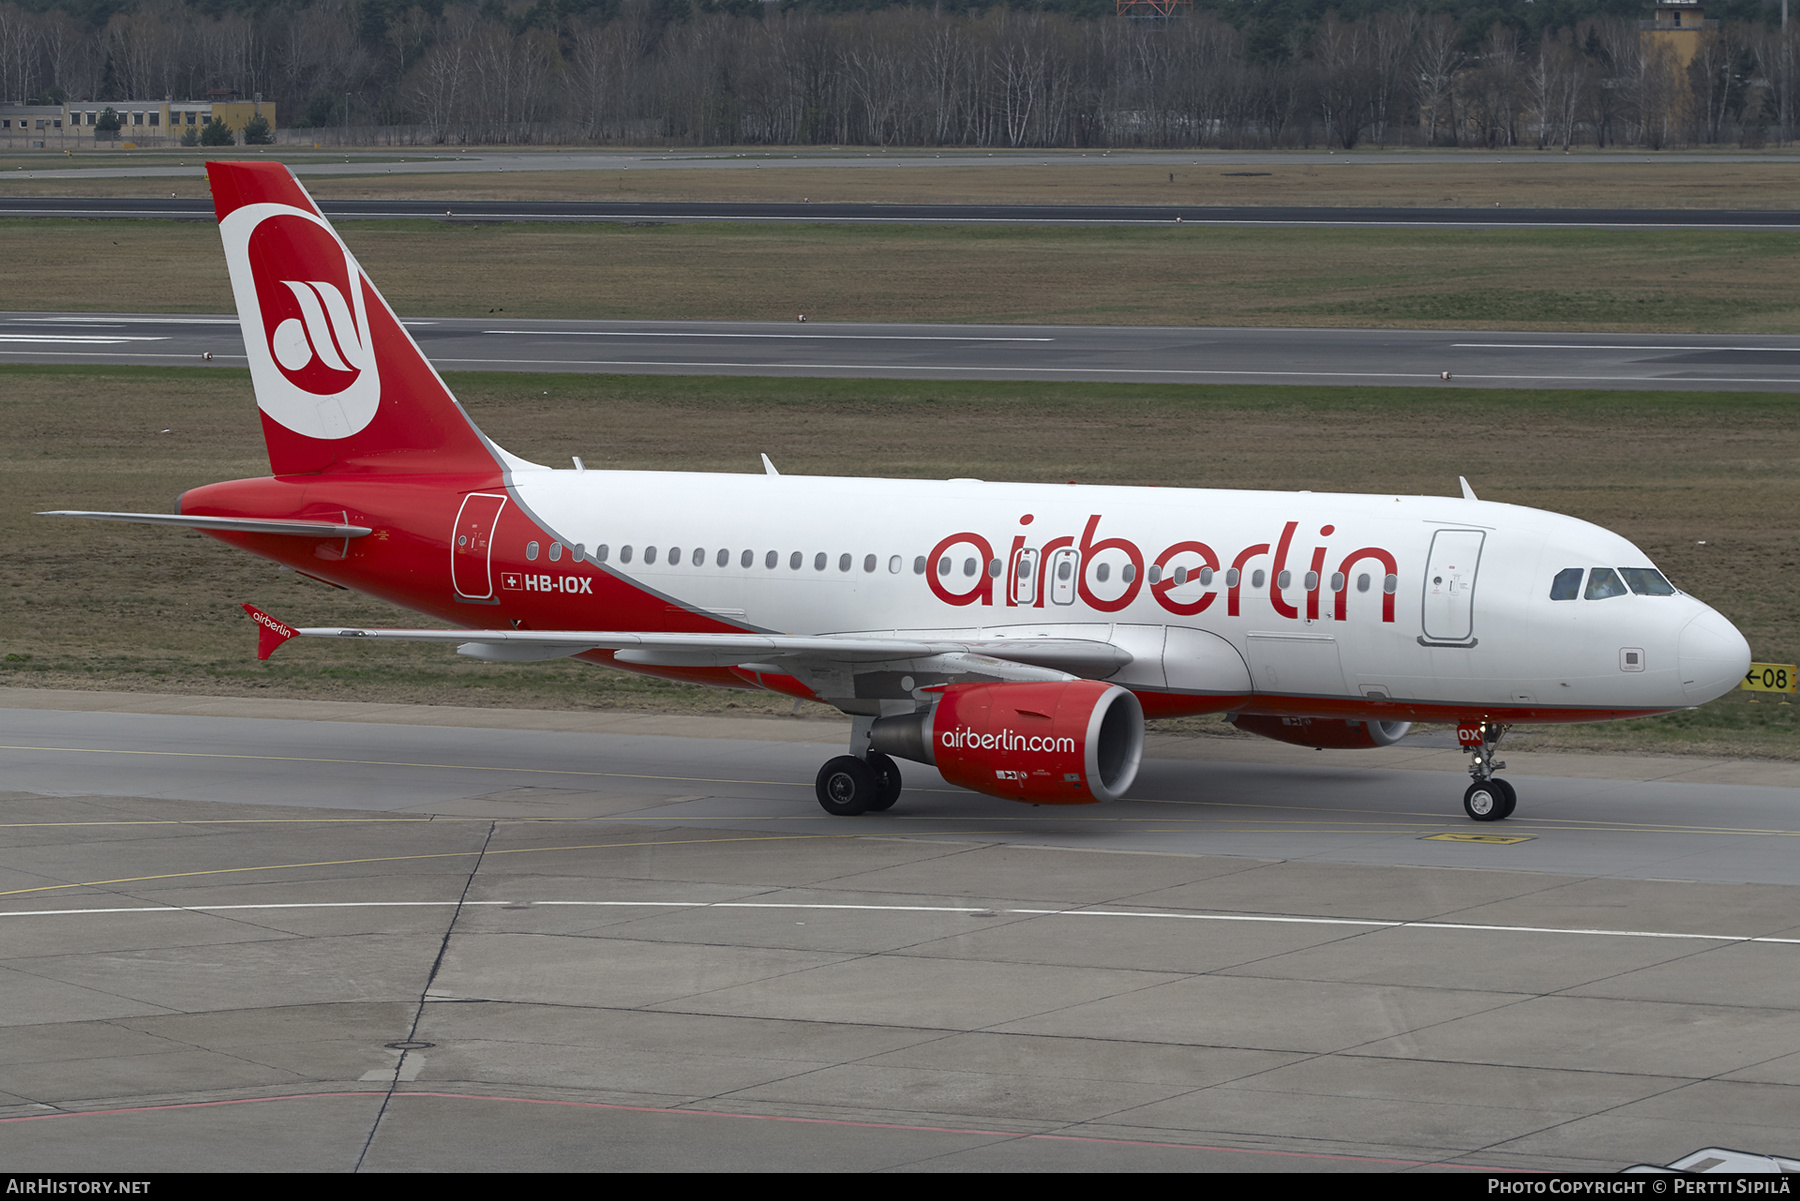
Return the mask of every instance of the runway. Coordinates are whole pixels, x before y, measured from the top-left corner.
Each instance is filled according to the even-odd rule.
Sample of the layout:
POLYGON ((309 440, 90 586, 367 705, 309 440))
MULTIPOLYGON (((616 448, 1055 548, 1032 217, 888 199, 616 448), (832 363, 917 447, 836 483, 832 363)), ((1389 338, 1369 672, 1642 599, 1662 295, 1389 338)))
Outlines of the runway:
MULTIPOLYGON (((532 150, 479 148, 451 151, 397 147, 325 147, 283 143, 264 152, 290 165, 299 176, 452 175, 516 172, 599 172, 633 170, 883 169, 966 165, 1092 167, 1139 165, 1166 167, 1395 165, 1487 163, 1490 157, 1465 150, 1385 150, 1366 147, 1349 154, 1331 150, 1095 150, 938 148, 681 149, 657 150, 618 148, 532 150)), ((198 150, 168 165, 169 150, 84 152, 79 159, 59 158, 57 148, 34 155, 13 150, 19 179, 152 178, 197 178, 202 174, 204 157, 198 150), (33 157, 46 165, 23 169, 33 157)), ((1630 152, 1610 149, 1603 154, 1562 155, 1513 151, 1493 154, 1490 162, 1499 167, 1662 165, 1672 162, 1717 164, 1769 162, 1769 152, 1732 150, 1630 152)))
MULTIPOLYGON (((596 223, 687 223, 710 222, 938 225, 1154 225, 1279 226, 1341 228, 1576 228, 1666 230, 1695 228, 1778 230, 1800 229, 1800 211, 1736 209, 1415 208, 1411 207, 1026 204, 762 203, 719 202, 459 200, 427 199, 319 200, 321 211, 333 221, 422 219, 455 224, 506 222, 596 223)), ((0 197, 0 218, 213 220, 217 216, 206 198, 0 197)))
POLYGON ((1155 740, 1141 781, 1126 802, 1067 810, 1016 806, 946 788, 927 767, 906 764, 908 792, 890 814, 831 820, 811 798, 811 774, 843 734, 836 722, 469 710, 0 689, 0 983, 0 1154, 23 1170, 117 1169, 1330 1170, 1612 1169, 1716 1145, 1791 1154, 1800 1051, 1796 966, 1800 768, 1703 760, 1512 756, 1520 813, 1496 828, 1460 817, 1460 754, 1409 743, 1363 756, 1226 740, 1155 740), (1476 831, 1520 842, 1447 841, 1476 831))
MULTIPOLYGON (((408 319, 407 327, 433 364, 445 371, 473 370, 916 379, 962 379, 1414 386, 1463 386, 1475 387, 1781 391, 1800 390, 1800 339, 1790 335, 1663 335, 1470 331, 1098 326, 1009 326, 716 322, 617 322, 496 319, 408 319)), ((57 364, 184 365, 245 365, 243 344, 234 315, 0 313, 0 361, 57 364)))

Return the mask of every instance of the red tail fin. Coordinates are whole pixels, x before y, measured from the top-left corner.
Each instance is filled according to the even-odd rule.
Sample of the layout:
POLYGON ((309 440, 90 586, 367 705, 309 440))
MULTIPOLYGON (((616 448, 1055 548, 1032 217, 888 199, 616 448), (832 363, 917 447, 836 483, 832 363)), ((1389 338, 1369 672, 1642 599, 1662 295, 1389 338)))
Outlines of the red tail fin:
POLYGON ((494 472, 497 462, 493 452, 293 174, 281 163, 207 163, 207 168, 272 468, 277 475, 346 471, 494 472))

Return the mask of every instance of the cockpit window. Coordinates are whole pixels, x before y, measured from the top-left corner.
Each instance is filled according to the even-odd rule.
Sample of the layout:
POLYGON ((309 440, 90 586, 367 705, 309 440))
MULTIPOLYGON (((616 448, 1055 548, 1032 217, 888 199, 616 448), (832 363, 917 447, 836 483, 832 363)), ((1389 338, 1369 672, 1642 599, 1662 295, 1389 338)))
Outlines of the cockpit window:
POLYGON ((1579 599, 1583 568, 1569 568, 1558 572, 1553 581, 1550 593, 1550 599, 1558 601, 1579 599))
POLYGON ((1657 570, 1649 568, 1623 568, 1619 571, 1632 592, 1642 596, 1664 596, 1675 595, 1676 591, 1657 570))
POLYGON ((1593 569, 1590 574, 1585 592, 1585 599, 1590 600, 1604 599, 1626 594, 1626 587, 1612 568, 1599 567, 1593 569))

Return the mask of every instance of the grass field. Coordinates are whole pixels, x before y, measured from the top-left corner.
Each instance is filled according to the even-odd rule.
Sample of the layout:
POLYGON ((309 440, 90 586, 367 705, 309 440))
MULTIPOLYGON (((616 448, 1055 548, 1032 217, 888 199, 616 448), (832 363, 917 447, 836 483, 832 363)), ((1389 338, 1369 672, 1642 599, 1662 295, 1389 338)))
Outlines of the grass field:
MULTIPOLYGON (((1168 228, 868 227, 861 226, 448 224, 413 221, 345 223, 345 239, 402 315, 781 320, 982 322, 1069 324, 1554 329, 1669 332, 1794 332, 1800 329, 1800 234, 1767 231, 1431 230, 1168 228)), ((0 220, 0 239, 20 249, 5 265, 5 309, 229 313, 232 303, 216 229, 198 222, 0 220)))
MULTIPOLYGON (((908 382, 485 374, 448 377, 478 422, 507 449, 552 464, 580 454, 590 467, 754 471, 764 450, 787 472, 1456 494, 1456 475, 1467 475, 1484 498, 1553 509, 1605 524, 1640 544, 1679 586, 1717 606, 1744 629, 1758 658, 1792 663, 1799 656, 1800 428, 1788 397, 1746 394, 1600 393, 908 382)), ((531 706, 787 711, 783 699, 666 685, 572 663, 496 666, 461 660, 443 648, 297 645, 267 665, 253 659, 253 629, 235 605, 249 599, 294 622, 392 623, 402 617, 389 606, 306 581, 192 533, 36 518, 33 509, 84 508, 167 511, 185 487, 267 472, 246 373, 235 370, 0 368, 0 542, 11 549, 0 572, 0 684, 531 706)), ((1535 743, 1800 757, 1792 707, 1750 704, 1740 693, 1692 714, 1530 736, 1535 743)))
MULTIPOLYGON (((1370 150, 1336 154, 1233 156, 1210 152, 1183 153, 1180 163, 1144 162, 1142 153, 1090 151, 1084 161, 1046 164, 1029 152, 885 151, 848 148, 833 157, 856 165, 807 165, 827 153, 815 148, 801 151, 755 150, 716 166, 696 156, 673 167, 416 174, 391 173, 397 154, 237 153, 232 157, 281 159, 298 167, 351 160, 368 168, 367 174, 307 176, 307 186, 320 199, 381 198, 823 202, 1385 206, 1789 209, 1797 206, 1793 179, 1800 164, 1792 153, 1772 152, 1735 162, 1671 151, 1644 163, 1642 153, 1468 152, 1446 162, 1370 150)), ((207 196, 197 151, 0 154, 0 196, 207 196), (5 178, 33 169, 98 169, 121 164, 194 168, 186 178, 35 180, 5 178)), ((576 152, 547 150, 526 156, 552 161, 576 152)), ((405 157, 460 158, 443 153, 405 157)))

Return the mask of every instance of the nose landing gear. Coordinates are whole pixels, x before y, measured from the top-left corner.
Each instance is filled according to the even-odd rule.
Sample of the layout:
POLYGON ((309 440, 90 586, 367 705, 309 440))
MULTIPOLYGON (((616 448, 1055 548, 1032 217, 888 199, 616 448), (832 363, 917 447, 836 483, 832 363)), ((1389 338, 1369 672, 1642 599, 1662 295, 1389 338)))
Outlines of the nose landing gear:
POLYGON ((1466 814, 1473 820, 1483 822, 1504 820, 1512 814, 1516 806, 1516 792, 1510 783, 1495 776, 1494 772, 1505 768, 1505 763, 1494 759, 1494 752, 1505 731, 1505 726, 1484 721, 1477 724, 1463 724, 1458 727, 1459 744, 1474 756, 1468 770, 1474 782, 1465 792, 1463 803, 1466 814))

